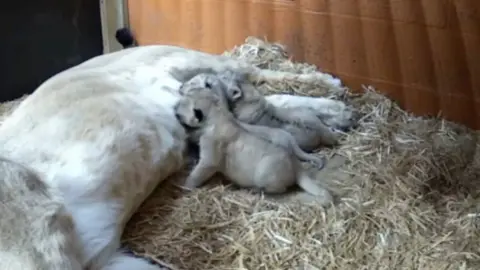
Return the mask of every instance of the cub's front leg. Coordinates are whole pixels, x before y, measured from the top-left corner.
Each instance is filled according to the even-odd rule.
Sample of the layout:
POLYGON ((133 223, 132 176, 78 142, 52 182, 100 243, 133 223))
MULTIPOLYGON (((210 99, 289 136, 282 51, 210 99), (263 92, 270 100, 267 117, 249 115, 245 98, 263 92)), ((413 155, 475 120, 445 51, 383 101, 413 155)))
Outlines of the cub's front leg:
POLYGON ((208 136, 204 135, 200 139, 199 143, 200 157, 198 162, 187 178, 185 182, 184 187, 188 189, 193 189, 198 187, 202 185, 215 174, 218 170, 219 165, 221 161, 221 156, 216 145, 215 141, 208 136))

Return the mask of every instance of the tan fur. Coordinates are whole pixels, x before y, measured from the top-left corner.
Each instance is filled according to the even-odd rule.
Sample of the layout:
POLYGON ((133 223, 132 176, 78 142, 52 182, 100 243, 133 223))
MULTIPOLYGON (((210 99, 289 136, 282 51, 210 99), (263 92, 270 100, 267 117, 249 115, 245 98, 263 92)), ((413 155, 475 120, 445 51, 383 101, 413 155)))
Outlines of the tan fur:
POLYGON ((224 174, 229 180, 242 187, 253 187, 261 189, 268 193, 281 193, 286 192, 287 188, 297 183, 306 191, 319 197, 323 203, 330 203, 332 198, 329 192, 323 188, 316 185, 301 165, 299 158, 293 154, 294 151, 286 138, 292 136, 283 130, 265 127, 271 136, 279 138, 272 142, 258 135, 250 129, 250 125, 237 121, 217 94, 209 89, 198 90, 183 97, 175 108, 177 117, 183 124, 199 130, 200 134, 199 138, 200 156, 198 163, 188 177, 185 184, 186 188, 194 188, 201 185, 217 172, 224 174))
POLYGON ((77 258, 81 257, 80 247, 76 246, 77 238, 72 218, 65 210, 61 200, 56 191, 49 187, 33 172, 28 168, 11 160, 0 157, 0 242, 0 269, 25 270, 47 269, 52 270, 83 270, 77 258))

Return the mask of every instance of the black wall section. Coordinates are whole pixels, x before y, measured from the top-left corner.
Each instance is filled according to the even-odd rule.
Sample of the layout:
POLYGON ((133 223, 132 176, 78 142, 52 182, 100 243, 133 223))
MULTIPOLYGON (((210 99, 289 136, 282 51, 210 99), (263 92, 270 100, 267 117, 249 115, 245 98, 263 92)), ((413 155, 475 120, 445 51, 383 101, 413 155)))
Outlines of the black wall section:
POLYGON ((101 32, 100 9, 98 0, 15 0, 4 3, 0 9, 0 102, 17 98, 25 94, 33 92, 38 85, 53 75, 67 68, 80 63, 103 52, 101 32))

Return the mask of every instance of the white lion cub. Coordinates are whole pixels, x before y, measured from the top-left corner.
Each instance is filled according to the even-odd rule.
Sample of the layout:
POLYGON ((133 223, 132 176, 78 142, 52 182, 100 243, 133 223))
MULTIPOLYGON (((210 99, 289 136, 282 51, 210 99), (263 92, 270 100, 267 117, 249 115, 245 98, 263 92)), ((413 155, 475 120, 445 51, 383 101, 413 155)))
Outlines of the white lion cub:
MULTIPOLYGON (((313 156, 302 151, 303 155, 297 155, 297 151, 291 146, 295 144, 291 135, 280 129, 249 125, 236 120, 227 107, 221 96, 211 89, 206 88, 188 92, 180 100, 175 108, 176 116, 183 125, 196 131, 200 149, 200 158, 197 164, 186 180, 185 186, 191 189, 201 185, 217 172, 223 173, 229 180, 242 187, 253 187, 258 188, 268 193, 281 193, 286 192, 288 187, 296 184, 309 193, 319 197, 322 204, 327 204, 332 201, 332 197, 326 189, 317 185, 302 166, 300 160, 309 158, 311 161, 313 156), (266 139, 266 133, 270 134, 270 139, 266 139)), ((320 169, 324 164, 323 159, 318 159, 320 169)))
POLYGON ((241 89, 241 94, 231 96, 227 96, 230 103, 230 108, 237 119, 243 122, 254 125, 259 125, 280 128, 292 134, 300 148, 305 151, 310 152, 321 146, 331 146, 336 145, 341 134, 331 127, 327 125, 316 115, 315 111, 304 108, 292 108, 278 107, 268 102, 264 95, 260 93, 252 82, 248 80, 248 74, 238 72, 226 71, 218 74, 220 78, 227 86, 227 92, 238 91, 241 89))

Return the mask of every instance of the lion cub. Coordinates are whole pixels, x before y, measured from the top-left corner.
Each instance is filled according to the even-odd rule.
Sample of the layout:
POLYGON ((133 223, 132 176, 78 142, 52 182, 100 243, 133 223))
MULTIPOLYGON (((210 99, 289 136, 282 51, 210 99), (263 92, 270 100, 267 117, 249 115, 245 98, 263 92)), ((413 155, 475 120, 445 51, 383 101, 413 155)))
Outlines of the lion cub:
POLYGON ((337 144, 340 134, 324 123, 316 116, 314 111, 308 109, 290 108, 285 108, 277 107, 269 103, 263 94, 258 91, 252 82, 248 81, 247 74, 229 71, 218 74, 221 81, 228 86, 227 92, 235 92, 235 95, 227 95, 229 103, 230 109, 238 120, 253 125, 259 125, 277 128, 280 128, 292 134, 300 148, 305 151, 310 152, 321 146, 332 146, 337 144), (241 93, 236 92, 241 91, 241 93))
MULTIPOLYGON (((242 187, 253 187, 258 188, 268 193, 284 193, 292 185, 297 184, 308 193, 318 196, 322 203, 327 204, 332 201, 332 197, 327 190, 317 185, 302 166, 300 160, 316 160, 304 152, 299 156, 294 148, 294 140, 290 134, 280 129, 248 125, 239 121, 232 115, 222 97, 207 87, 189 92, 182 97, 174 109, 178 119, 183 125, 197 132, 200 150, 200 158, 197 164, 186 180, 185 186, 190 189, 200 186, 217 172, 223 173, 229 180, 242 187), (266 132, 270 134, 270 139, 266 139, 266 132)), ((323 159, 316 159, 320 168, 324 165, 323 159)))
MULTIPOLYGON (((208 73, 201 73, 193 77, 188 81, 182 84, 179 90, 180 95, 195 97, 195 93, 199 91, 211 91, 217 96, 231 114, 232 109, 230 105, 232 100, 237 100, 243 97, 243 90, 230 83, 231 81, 225 80, 216 74, 208 73)), ((267 126, 255 125, 249 125, 240 122, 238 124, 248 131, 272 143, 283 145, 288 145, 293 154, 303 161, 305 161, 319 165, 321 170, 324 164, 324 160, 305 152, 300 148, 292 135, 282 130, 274 128, 275 132, 272 131, 273 129, 267 126)), ((198 143, 199 139, 198 139, 200 131, 188 126, 184 126, 189 130, 189 138, 191 143, 198 143)))

